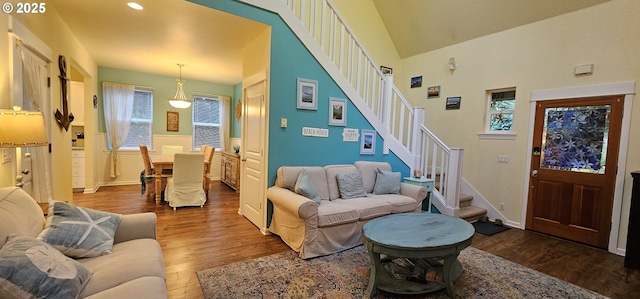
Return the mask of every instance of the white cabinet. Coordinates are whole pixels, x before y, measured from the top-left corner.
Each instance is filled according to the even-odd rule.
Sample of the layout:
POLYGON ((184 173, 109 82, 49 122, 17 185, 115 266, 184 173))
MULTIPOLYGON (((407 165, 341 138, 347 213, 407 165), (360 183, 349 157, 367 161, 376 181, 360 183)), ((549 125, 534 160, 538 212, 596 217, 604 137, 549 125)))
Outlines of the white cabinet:
POLYGON ((80 192, 84 190, 85 186, 85 154, 84 150, 80 149, 72 149, 72 187, 74 190, 74 192, 80 192))

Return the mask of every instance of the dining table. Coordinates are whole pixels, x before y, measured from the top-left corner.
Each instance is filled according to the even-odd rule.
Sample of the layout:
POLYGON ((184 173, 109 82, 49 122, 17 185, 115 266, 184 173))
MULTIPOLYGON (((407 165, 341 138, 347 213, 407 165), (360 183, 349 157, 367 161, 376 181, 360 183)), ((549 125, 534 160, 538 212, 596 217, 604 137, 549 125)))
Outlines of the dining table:
MULTIPOLYGON (((154 169, 155 183, 155 197, 156 203, 161 202, 162 198, 162 194, 163 188, 162 181, 163 173, 167 170, 173 170, 174 160, 174 155, 149 155, 150 161, 154 169)), ((205 158, 205 165, 204 170, 208 169, 209 160, 208 162, 205 158)), ((203 174, 203 180, 205 179, 204 172, 203 174)))

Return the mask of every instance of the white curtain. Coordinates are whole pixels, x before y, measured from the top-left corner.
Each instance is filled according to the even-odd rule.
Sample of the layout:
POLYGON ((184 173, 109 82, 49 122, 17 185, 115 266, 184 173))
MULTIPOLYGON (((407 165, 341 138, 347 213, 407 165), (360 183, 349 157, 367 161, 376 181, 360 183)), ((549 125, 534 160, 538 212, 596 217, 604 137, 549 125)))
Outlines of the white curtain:
POLYGON ((133 103, 135 91, 135 86, 123 84, 107 82, 103 82, 103 91, 104 113, 106 129, 107 145, 111 150, 110 173, 111 178, 115 178, 119 176, 119 172, 117 151, 125 141, 131 125, 133 108, 133 103))
POLYGON ((230 105, 230 97, 226 96, 219 96, 220 108, 221 113, 220 118, 220 127, 219 134, 221 135, 219 139, 220 141, 220 151, 225 151, 226 147, 229 143, 230 114, 231 110, 230 105))
MULTIPOLYGON (((47 63, 22 47, 20 47, 23 72, 23 90, 24 94, 23 105, 25 110, 34 110, 43 112, 45 120, 45 125, 50 124, 49 120, 51 116, 47 94, 47 63)), ((49 160, 48 146, 31 147, 32 175, 32 196, 38 202, 46 202, 53 198, 51 194, 49 160)))

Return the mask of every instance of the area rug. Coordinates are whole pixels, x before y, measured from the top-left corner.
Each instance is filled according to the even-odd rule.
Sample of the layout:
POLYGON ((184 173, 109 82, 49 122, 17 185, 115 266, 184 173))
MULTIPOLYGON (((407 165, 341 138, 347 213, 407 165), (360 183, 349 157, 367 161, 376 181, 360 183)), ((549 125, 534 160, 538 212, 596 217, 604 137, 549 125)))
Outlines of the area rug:
POLYGON ((509 227, 502 225, 503 226, 490 222, 482 222, 479 221, 472 223, 476 232, 487 236, 491 236, 493 235, 510 229, 509 227))
MULTIPOLYGON (((368 298, 363 294, 367 287, 369 258, 366 248, 362 245, 339 253, 307 260, 300 259, 295 252, 291 251, 201 271, 197 274, 205 298, 368 298)), ((474 248, 469 247, 462 251, 459 258, 465 270, 454 284, 455 298, 607 298, 598 294, 474 248)), ((416 295, 396 295, 377 291, 371 298, 448 298, 444 289, 430 294, 416 295)))

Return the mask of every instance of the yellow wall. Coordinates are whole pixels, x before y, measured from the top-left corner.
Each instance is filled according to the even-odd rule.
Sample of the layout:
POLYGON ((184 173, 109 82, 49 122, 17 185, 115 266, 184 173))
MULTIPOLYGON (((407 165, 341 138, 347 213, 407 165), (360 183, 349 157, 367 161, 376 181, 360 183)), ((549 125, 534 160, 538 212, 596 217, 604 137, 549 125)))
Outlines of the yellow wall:
POLYGON ((362 44, 366 51, 378 65, 391 67, 393 70, 394 77, 399 77, 402 72, 402 64, 398 53, 380 17, 372 0, 339 0, 333 2, 340 15, 344 18, 346 22, 358 39, 362 44))
MULTIPOLYGON (((57 77, 60 73, 57 64, 58 55, 66 56, 67 63, 86 75, 85 80, 85 95, 96 94, 97 65, 64 23, 51 4, 45 1, 47 11, 43 14, 10 14, 24 25, 43 42, 52 49, 53 54, 50 72, 52 101, 52 111, 44 113, 52 113, 57 109, 62 111, 60 81, 57 77)), ((52 156, 53 199, 72 201, 71 174, 71 132, 63 129, 53 122, 51 133, 52 156)), ((9 93, 9 60, 9 38, 0 38, 0 89, 0 108, 10 108, 9 93)), ((10 174, 11 168, 5 164, 0 166, 0 186, 12 186, 12 179, 10 174)), ((8 32, 9 15, 0 13, 0 31, 8 32)), ((91 113, 85 113, 85 124, 94 122, 91 113)), ((93 163, 87 162, 87 173, 93 173, 93 163)))
MULTIPOLYGON (((426 53, 403 59, 402 64, 404 74, 421 74, 424 79, 422 88, 408 89, 410 77, 394 78, 403 92, 413 105, 426 107, 426 125, 448 145, 465 149, 464 158, 463 177, 495 207, 501 202, 507 203, 503 215, 510 221, 522 224, 523 194, 527 188, 524 184, 527 156, 530 152, 527 147, 529 127, 530 101, 532 91, 635 81, 636 93, 640 92, 640 17, 640 2, 632 0, 615 0, 603 4, 426 53), (517 87, 516 111, 513 130, 517 135, 516 140, 480 140, 477 133, 484 132, 484 121, 486 106, 485 94, 486 90, 506 87, 517 87), (574 68, 580 64, 595 64, 594 74, 585 76, 574 76, 574 68), (461 109, 445 111, 445 99, 452 96, 462 96, 461 109), (441 85, 441 96, 437 99, 426 99, 426 86, 441 85), (447 63, 450 57, 455 57, 458 67, 452 74, 448 69, 447 63), (497 164, 497 155, 510 155, 510 164, 497 164)), ((633 107, 622 210, 618 248, 625 248, 630 200, 631 177, 628 172, 640 169, 640 107, 636 102, 633 107)))

